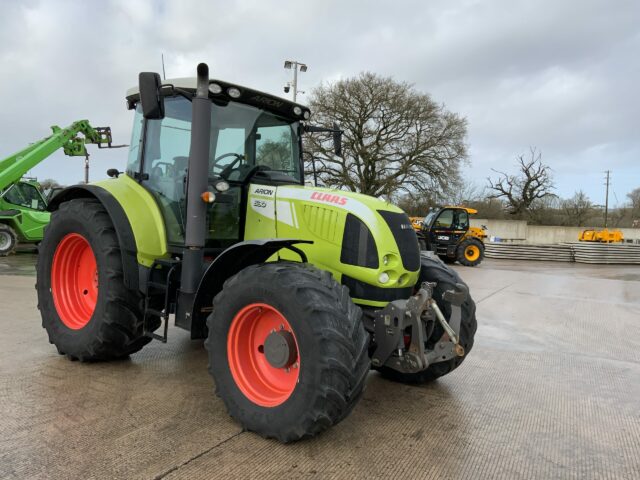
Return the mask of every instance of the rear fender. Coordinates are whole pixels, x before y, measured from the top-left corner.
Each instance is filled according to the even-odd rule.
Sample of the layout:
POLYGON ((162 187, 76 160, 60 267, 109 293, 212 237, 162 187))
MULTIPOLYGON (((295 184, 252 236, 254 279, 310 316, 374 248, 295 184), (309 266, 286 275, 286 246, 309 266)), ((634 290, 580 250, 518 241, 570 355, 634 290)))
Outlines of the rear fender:
POLYGON ((207 268, 199 284, 193 305, 190 328, 186 326, 191 332, 191 338, 204 338, 206 334, 206 319, 212 310, 213 297, 221 291, 226 280, 248 266, 265 262, 281 249, 291 250, 299 255, 302 262, 307 262, 306 255, 293 245, 303 243, 314 243, 307 240, 285 239, 263 239, 261 240, 251 240, 238 243, 227 249, 219 255, 215 259, 207 268))

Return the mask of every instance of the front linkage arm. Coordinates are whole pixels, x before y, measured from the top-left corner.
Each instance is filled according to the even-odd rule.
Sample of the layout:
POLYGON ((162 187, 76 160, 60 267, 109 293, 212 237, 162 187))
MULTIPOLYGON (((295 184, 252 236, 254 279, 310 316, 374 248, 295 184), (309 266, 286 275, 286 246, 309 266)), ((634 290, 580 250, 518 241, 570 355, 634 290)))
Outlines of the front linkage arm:
POLYGON ((398 300, 391 302, 383 309, 377 312, 374 321, 374 329, 376 348, 372 358, 372 364, 378 367, 384 365, 404 373, 414 373, 424 370, 431 364, 446 361, 456 356, 463 356, 465 352, 459 341, 461 318, 461 306, 468 294, 467 286, 456 284, 455 289, 446 291, 443 299, 451 304, 451 316, 448 323, 433 297, 434 283, 424 282, 416 294, 406 300, 398 300), (427 323, 438 320, 445 332, 435 345, 433 350, 426 351, 427 323), (411 327, 411 339, 409 345, 405 345, 404 336, 408 327, 411 327))

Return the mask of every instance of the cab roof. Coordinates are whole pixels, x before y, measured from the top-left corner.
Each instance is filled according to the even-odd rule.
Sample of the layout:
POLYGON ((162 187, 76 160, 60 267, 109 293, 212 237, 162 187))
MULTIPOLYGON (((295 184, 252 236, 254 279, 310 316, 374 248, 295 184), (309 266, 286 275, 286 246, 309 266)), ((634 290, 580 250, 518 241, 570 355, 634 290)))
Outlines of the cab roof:
POLYGON ((459 206, 453 206, 448 205, 443 207, 443 208, 452 209, 459 209, 467 211, 468 214, 476 214, 478 211, 475 209, 469 207, 459 206))
MULTIPOLYGON (((277 96, 255 90, 250 88, 216 79, 209 79, 210 91, 210 97, 216 100, 216 98, 235 101, 278 113, 287 117, 299 118, 301 120, 306 120, 310 114, 309 108, 305 106, 277 96), (236 98, 232 98, 228 93, 232 87, 240 91, 240 97, 236 98), (296 114, 294 111, 295 107, 299 107, 301 114, 296 114), (219 93, 213 93, 219 91, 219 93)), ((197 77, 184 77, 182 78, 166 79, 162 81, 162 90, 165 95, 172 95, 173 89, 179 89, 195 95, 197 84, 197 77)), ((128 89, 126 94, 127 104, 129 109, 133 109, 139 100, 139 87, 135 86, 128 89)))

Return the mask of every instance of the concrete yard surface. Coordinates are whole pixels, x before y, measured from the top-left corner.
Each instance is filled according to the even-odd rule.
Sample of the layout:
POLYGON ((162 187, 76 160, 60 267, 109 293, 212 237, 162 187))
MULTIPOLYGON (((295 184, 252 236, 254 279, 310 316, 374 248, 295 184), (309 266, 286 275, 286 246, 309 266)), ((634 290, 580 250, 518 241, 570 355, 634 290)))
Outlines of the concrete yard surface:
POLYGON ((129 359, 111 363, 82 364, 58 355, 41 327, 34 286, 33 253, 24 253, 0 260, 0 478, 122 478, 169 479, 250 478, 414 478, 437 479, 591 478, 640 479, 640 268, 489 260, 475 268, 455 267, 469 285, 476 302, 479 325, 474 348, 460 369, 429 385, 411 386, 392 383, 371 372, 363 398, 348 418, 318 437, 286 446, 244 431, 228 416, 221 400, 214 395, 202 341, 191 341, 187 332, 170 327, 168 345, 154 342, 129 359))

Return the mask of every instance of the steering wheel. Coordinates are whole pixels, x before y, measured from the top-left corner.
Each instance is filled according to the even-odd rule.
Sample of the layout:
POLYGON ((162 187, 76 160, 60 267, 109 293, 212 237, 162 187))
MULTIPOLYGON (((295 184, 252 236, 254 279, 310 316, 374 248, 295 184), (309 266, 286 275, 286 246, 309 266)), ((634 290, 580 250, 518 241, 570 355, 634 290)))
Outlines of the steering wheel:
POLYGON ((223 159, 228 157, 235 156, 236 158, 220 172, 219 176, 223 178, 227 179, 229 175, 237 163, 241 161, 245 158, 244 155, 233 152, 222 154, 216 158, 211 166, 211 172, 213 175, 213 171, 219 161, 223 159))

